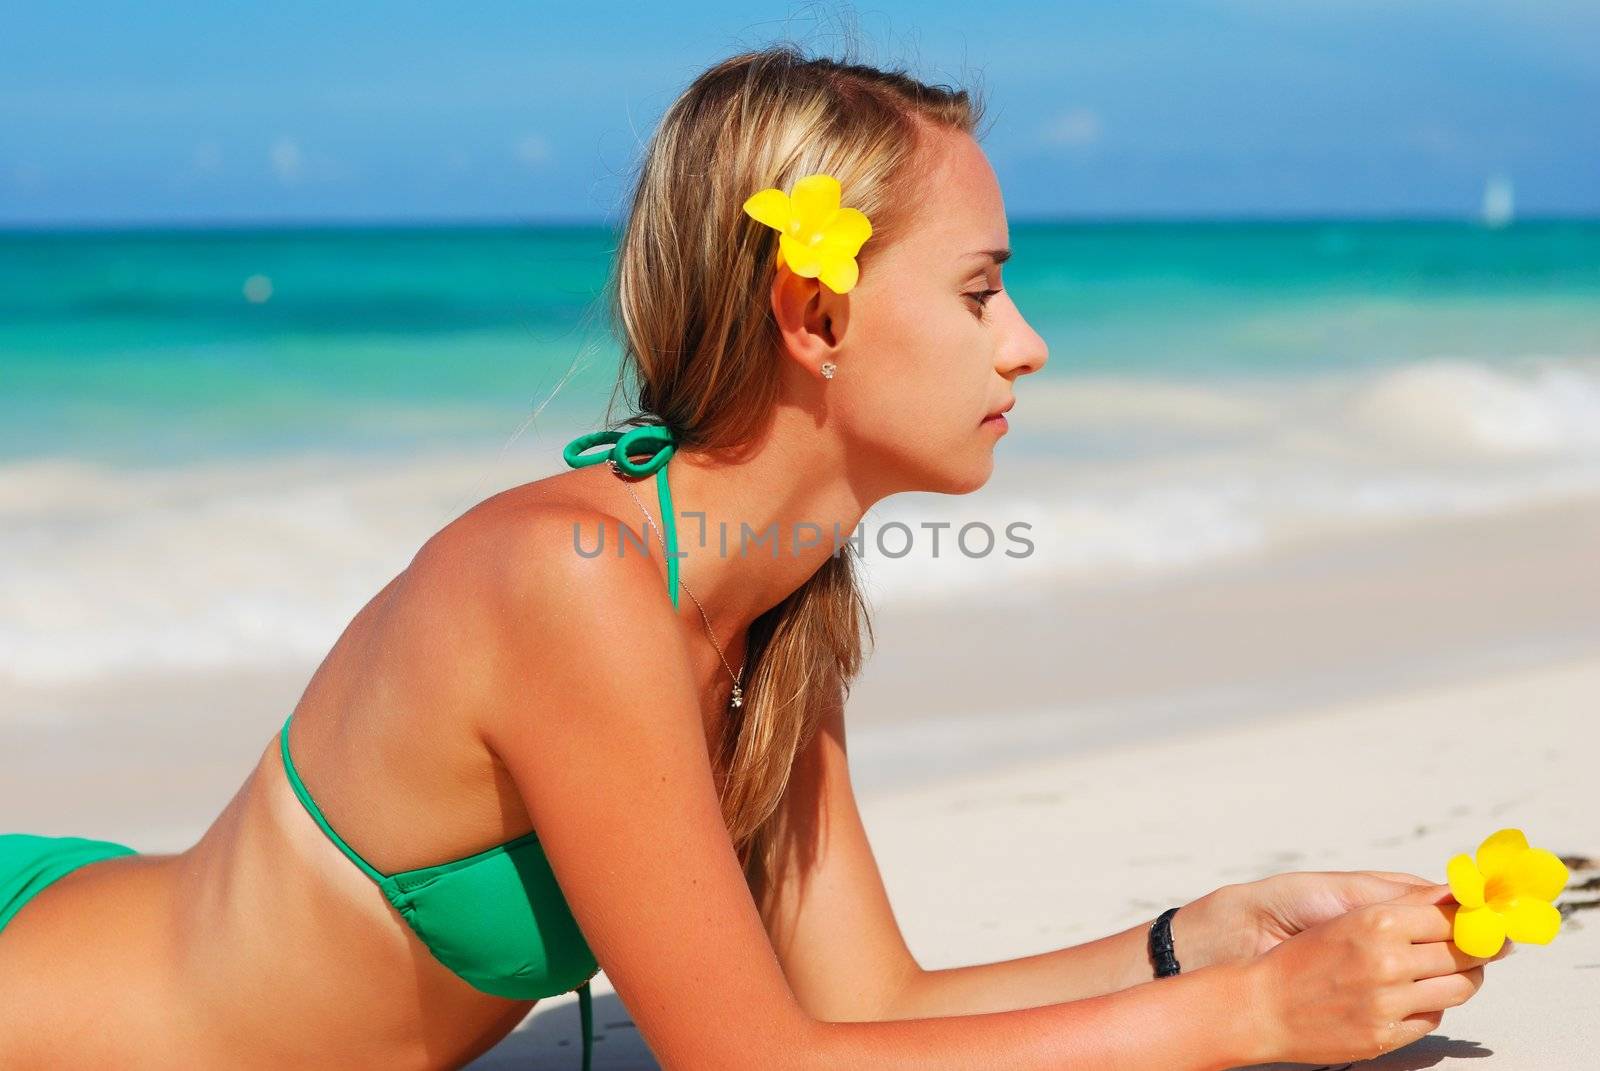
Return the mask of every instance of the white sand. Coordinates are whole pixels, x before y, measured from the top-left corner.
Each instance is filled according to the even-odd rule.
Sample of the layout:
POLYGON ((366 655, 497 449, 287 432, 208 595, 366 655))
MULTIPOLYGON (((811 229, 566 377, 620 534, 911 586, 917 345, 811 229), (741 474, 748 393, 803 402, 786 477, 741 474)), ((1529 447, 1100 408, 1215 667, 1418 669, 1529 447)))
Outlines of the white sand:
MULTIPOLYGON (((1286 870, 1401 869, 1442 879, 1445 860, 1501 826, 1514 825, 1561 855, 1600 858, 1600 809, 1595 806, 1600 704, 1600 504, 1579 502, 1534 511, 1354 535, 1185 574, 1043 590, 1032 605, 881 614, 877 652, 850 702, 852 758, 873 843, 911 947, 927 967, 1003 959, 1082 942, 1123 929, 1218 886, 1286 870)), ((111 682, 93 687, 7 696, 34 715, 0 725, 8 765, 0 786, 0 828, 114 837, 151 851, 185 847, 205 828, 297 698, 311 667, 248 676, 111 682)), ((1574 907, 1557 939, 1491 966, 1486 988, 1430 1037, 1367 1067, 1599 1068, 1593 1024, 1600 997, 1599 870, 1576 868, 1564 901, 1574 907)), ((577 1006, 569 997, 542 1002, 523 1025, 474 1068, 577 1067, 577 1006)), ((602 975, 596 985, 597 1069, 655 1066, 602 975)))
MULTIPOLYGON (((1541 847, 1597 860, 1586 872, 1575 870, 1566 900, 1600 906, 1600 895, 1570 890, 1600 880, 1600 823, 1595 805, 1600 655, 1576 662, 1309 712, 1278 722, 1240 725, 1062 758, 872 799, 866 817, 909 941, 928 967, 996 959, 1072 944, 1126 928, 1218 886, 1288 870, 1393 869, 1444 880, 1444 861, 1503 825, 1521 826, 1541 847), (951 868, 951 881, 928 880, 937 865, 951 868), (955 880, 958 874, 984 874, 984 883, 955 880)), ((1382 1067, 1433 1066, 1433 1058, 1495 1055, 1494 1068, 1540 1069, 1600 1066, 1592 1030, 1600 999, 1600 913, 1578 911, 1551 945, 1527 947, 1493 967, 1478 998, 1447 1014, 1440 1031, 1382 1067)))

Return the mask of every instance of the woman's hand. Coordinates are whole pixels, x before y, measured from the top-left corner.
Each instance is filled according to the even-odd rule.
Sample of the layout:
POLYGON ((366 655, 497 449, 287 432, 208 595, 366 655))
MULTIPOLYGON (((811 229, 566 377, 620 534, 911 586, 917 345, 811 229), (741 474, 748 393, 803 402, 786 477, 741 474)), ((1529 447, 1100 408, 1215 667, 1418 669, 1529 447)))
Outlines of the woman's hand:
POLYGON ((1390 900, 1422 887, 1447 886, 1409 873, 1370 871, 1285 872, 1252 882, 1224 886, 1180 909, 1172 921, 1174 948, 1184 969, 1251 959, 1309 928, 1363 906, 1390 900))
MULTIPOLYGON (((1256 983, 1250 1011, 1259 1023, 1257 1062, 1330 1063, 1369 1059, 1408 1044, 1438 1028, 1445 1010, 1465 1003, 1483 986, 1485 964, 1494 961, 1462 953, 1450 940, 1457 907, 1447 886, 1415 885, 1396 899, 1359 906, 1281 942, 1241 968, 1256 983)), ((1367 883, 1356 883, 1356 895, 1366 895, 1367 883)), ((1317 877, 1313 875, 1280 875, 1284 878, 1317 877)))

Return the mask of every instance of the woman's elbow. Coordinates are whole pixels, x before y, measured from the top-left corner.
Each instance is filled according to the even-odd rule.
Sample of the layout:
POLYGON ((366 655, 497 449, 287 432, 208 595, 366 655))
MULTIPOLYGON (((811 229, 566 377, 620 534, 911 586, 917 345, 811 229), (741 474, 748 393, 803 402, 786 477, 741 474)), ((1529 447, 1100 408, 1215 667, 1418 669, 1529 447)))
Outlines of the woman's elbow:
POLYGON ((819 979, 808 986, 793 986, 795 994, 803 1013, 819 1023, 874 1022, 918 1017, 913 997, 919 981, 926 973, 914 961, 890 971, 881 971, 860 980, 837 976, 819 979))
POLYGON ((837 1068, 838 1036, 833 1023, 812 1017, 798 1006, 757 1023, 741 1024, 731 1021, 700 1023, 697 1029, 683 1032, 681 1044, 651 1044, 652 1054, 663 1071, 746 1071, 754 1067, 779 1071, 819 1071, 823 1068, 837 1068))

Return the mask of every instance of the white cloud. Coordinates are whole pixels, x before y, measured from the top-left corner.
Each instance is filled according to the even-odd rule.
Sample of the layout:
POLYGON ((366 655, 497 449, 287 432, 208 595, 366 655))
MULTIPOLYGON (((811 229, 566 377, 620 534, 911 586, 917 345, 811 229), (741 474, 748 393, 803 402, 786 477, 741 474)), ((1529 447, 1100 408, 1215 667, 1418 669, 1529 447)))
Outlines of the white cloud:
POLYGON ((529 134, 520 139, 514 146, 514 153, 518 160, 527 166, 537 168, 548 162, 551 157, 551 149, 545 138, 536 134, 529 134))
POLYGON ((269 160, 272 171, 280 181, 287 185, 296 183, 303 177, 305 166, 304 155, 298 143, 287 137, 281 137, 269 148, 269 160))
POLYGON ((1079 148, 1091 146, 1099 142, 1103 132, 1103 124, 1097 112, 1085 107, 1075 107, 1057 116, 1046 124, 1042 132, 1042 140, 1049 144, 1079 148))

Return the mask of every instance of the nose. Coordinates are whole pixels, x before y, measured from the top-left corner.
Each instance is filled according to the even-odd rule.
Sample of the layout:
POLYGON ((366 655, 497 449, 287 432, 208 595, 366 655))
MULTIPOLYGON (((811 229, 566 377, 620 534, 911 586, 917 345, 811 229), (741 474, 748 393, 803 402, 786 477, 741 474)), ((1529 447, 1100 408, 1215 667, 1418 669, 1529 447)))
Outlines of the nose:
POLYGON ((1010 304, 1013 314, 1012 323, 1000 350, 997 366, 999 371, 1009 379, 1039 371, 1048 362, 1049 348, 1044 339, 1028 322, 1014 304, 1010 304))

